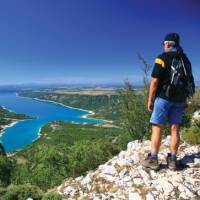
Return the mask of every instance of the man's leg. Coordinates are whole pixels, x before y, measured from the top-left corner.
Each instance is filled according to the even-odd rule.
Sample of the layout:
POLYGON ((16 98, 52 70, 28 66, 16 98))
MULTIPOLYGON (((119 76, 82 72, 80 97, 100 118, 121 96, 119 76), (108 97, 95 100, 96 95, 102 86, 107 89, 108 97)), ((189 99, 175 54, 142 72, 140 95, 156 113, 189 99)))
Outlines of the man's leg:
POLYGON ((162 135, 163 125, 158 125, 152 124, 152 128, 151 145, 151 153, 147 155, 149 156, 143 161, 142 165, 147 168, 154 169, 152 170, 157 170, 159 169, 159 165, 157 157, 158 151, 159 153, 159 147, 160 149, 162 135))
POLYGON ((179 128, 180 128, 178 124, 172 124, 170 128, 171 128, 170 146, 170 152, 171 152, 167 157, 167 161, 169 169, 176 170, 177 168, 176 156, 178 149, 180 141, 180 139, 179 128))
POLYGON ((177 169, 176 155, 177 153, 180 141, 180 135, 179 133, 180 125, 184 111, 184 104, 182 103, 174 103, 174 101, 171 105, 171 108, 169 112, 168 118, 171 125, 171 129, 170 146, 170 154, 168 154, 167 158, 168 166, 170 169, 175 170, 177 169))
POLYGON ((179 132, 180 126, 177 124, 172 124, 171 127, 171 131, 170 146, 170 150, 171 154, 175 154, 176 155, 177 153, 180 141, 180 136, 179 132))
POLYGON ((162 137, 163 125, 158 125, 152 124, 152 129, 151 144, 151 154, 158 154, 160 148, 161 142, 162 137))
POLYGON ((156 170, 160 169, 159 168, 159 165, 157 157, 158 157, 158 153, 160 148, 161 143, 162 133, 164 125, 166 122, 168 113, 169 103, 167 100, 157 97, 155 100, 152 114, 150 119, 150 123, 152 124, 151 146, 151 152, 144 161, 143 164, 144 167, 150 168, 156 170))

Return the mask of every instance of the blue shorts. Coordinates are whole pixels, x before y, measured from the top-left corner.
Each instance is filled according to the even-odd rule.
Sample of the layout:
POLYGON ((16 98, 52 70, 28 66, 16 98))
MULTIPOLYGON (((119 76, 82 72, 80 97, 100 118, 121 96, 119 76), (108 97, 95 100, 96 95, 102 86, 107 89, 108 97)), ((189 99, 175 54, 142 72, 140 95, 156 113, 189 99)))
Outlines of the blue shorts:
POLYGON ((184 103, 180 103, 166 100, 162 98, 158 97, 156 97, 153 108, 153 111, 150 119, 150 123, 160 125, 162 125, 168 122, 171 124, 180 124, 184 111, 184 103))

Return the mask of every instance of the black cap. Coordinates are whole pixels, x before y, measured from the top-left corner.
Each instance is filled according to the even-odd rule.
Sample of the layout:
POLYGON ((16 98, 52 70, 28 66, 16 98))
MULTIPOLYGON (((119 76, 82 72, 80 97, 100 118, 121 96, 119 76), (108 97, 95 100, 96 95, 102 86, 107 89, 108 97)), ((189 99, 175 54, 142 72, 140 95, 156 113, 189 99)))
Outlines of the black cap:
POLYGON ((165 41, 174 41, 176 46, 179 46, 180 38, 178 34, 176 33, 171 33, 167 34, 164 40, 165 41))

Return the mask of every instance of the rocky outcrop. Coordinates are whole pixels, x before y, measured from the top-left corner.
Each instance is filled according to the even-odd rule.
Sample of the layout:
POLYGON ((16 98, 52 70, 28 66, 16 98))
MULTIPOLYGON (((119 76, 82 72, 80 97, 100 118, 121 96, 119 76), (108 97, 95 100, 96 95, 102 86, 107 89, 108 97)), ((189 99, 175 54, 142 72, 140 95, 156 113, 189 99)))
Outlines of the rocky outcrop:
POLYGON ((197 110, 197 111, 193 113, 192 120, 192 122, 200 122, 200 110, 197 110))
POLYGON ((6 156, 6 153, 4 147, 2 143, 0 143, 0 155, 5 156, 6 156))
POLYGON ((90 200, 98 200, 102 199, 107 200, 113 199, 120 200, 140 200, 144 199, 149 200, 168 200, 177 199, 181 200, 186 199, 200 199, 200 145, 193 146, 183 143, 180 146, 178 155, 179 169, 176 171, 172 171, 167 168, 165 158, 168 152, 169 138, 163 140, 159 156, 159 160, 161 169, 157 172, 150 170, 143 169, 140 162, 144 159, 145 154, 150 151, 150 141, 145 141, 142 143, 135 141, 128 143, 126 151, 122 151, 116 156, 104 164, 99 166, 94 172, 90 172, 85 176, 81 176, 74 179, 66 179, 57 189, 57 193, 64 195, 67 199, 90 200))

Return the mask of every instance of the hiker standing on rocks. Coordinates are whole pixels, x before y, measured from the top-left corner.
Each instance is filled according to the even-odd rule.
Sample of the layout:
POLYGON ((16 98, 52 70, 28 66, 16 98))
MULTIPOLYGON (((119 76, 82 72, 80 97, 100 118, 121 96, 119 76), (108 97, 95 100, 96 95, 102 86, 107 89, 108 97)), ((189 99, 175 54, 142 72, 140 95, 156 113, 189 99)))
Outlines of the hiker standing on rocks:
POLYGON ((148 111, 152 112, 150 122, 152 125, 151 148, 151 152, 145 159, 142 164, 144 167, 149 168, 155 170, 159 170, 158 154, 161 143, 162 134, 163 128, 167 121, 170 125, 171 136, 170 139, 170 153, 168 153, 167 159, 168 167, 173 170, 175 170, 177 166, 176 159, 176 155, 178 150, 180 139, 179 131, 181 122, 182 116, 184 112, 184 105, 186 101, 189 97, 193 96, 195 89, 194 79, 192 73, 191 64, 180 45, 180 36, 176 33, 169 33, 165 38, 163 44, 164 48, 164 52, 155 59, 155 64, 151 76, 152 76, 149 91, 148 106, 148 111))

